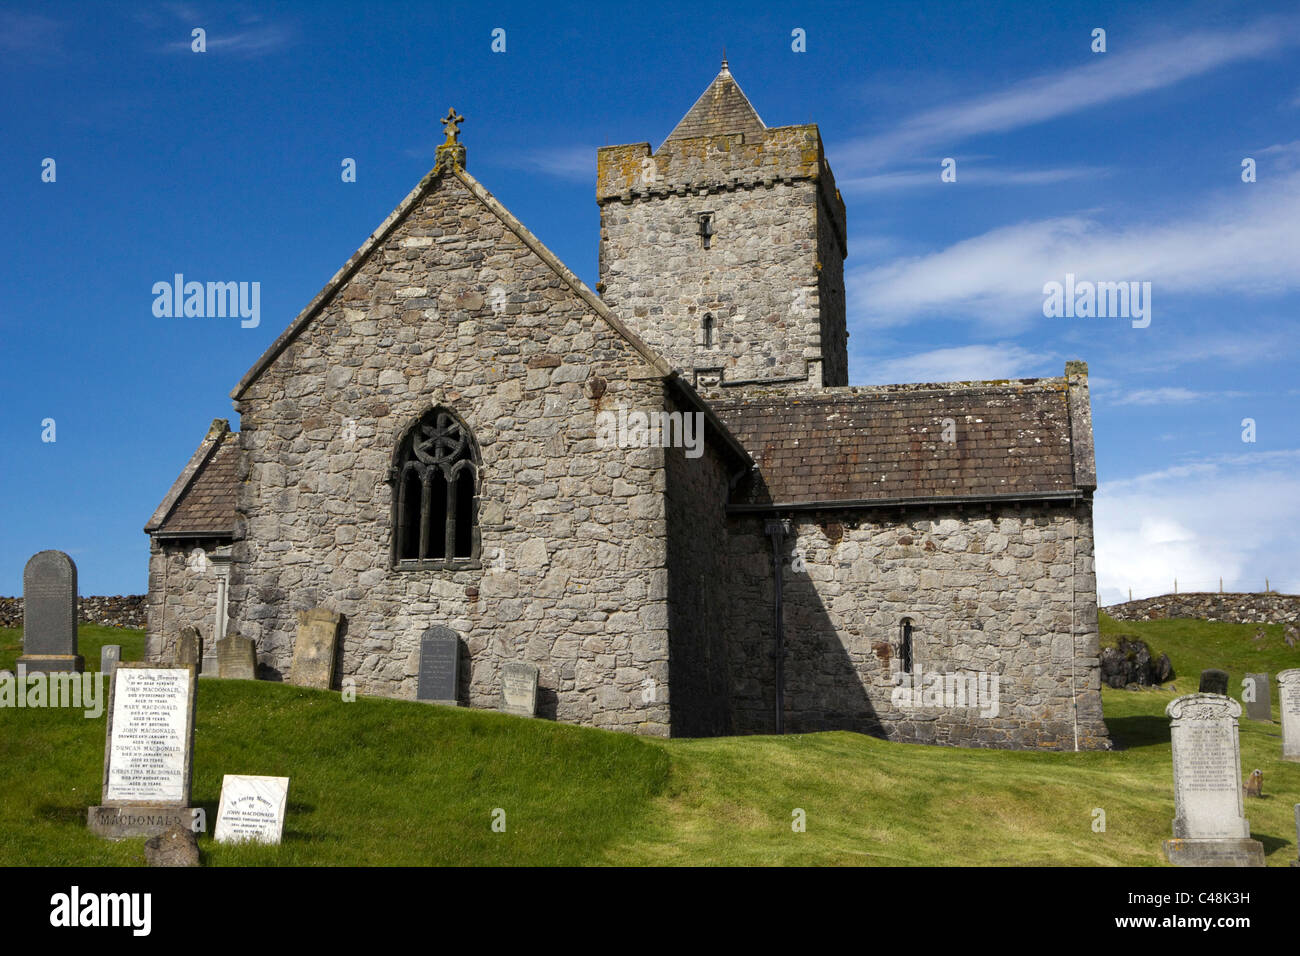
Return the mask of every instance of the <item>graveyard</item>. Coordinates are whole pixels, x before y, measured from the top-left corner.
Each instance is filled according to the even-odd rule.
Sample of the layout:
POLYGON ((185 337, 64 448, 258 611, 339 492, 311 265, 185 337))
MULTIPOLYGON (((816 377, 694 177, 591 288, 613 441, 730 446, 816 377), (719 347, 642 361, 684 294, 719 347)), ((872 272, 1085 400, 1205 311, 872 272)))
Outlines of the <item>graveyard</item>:
MULTIPOLYGON (((204 811, 207 829, 197 837, 203 865, 674 865, 1163 866, 1175 807, 1168 704, 1195 691, 1202 669, 1228 671, 1230 693, 1238 697, 1243 674, 1294 669, 1300 653, 1283 642, 1283 625, 1264 625, 1265 639, 1256 642, 1257 625, 1183 620, 1120 622, 1101 616, 1103 644, 1118 634, 1135 635, 1172 659, 1176 677, 1161 689, 1135 691, 1103 687, 1103 707, 1116 750, 1073 753, 969 749, 890 742, 851 732, 689 739, 646 738, 490 711, 362 696, 350 703, 337 693, 266 681, 198 679, 191 805, 204 811), (218 843, 212 838, 226 774, 290 778, 281 844, 218 843)), ((106 716, 87 720, 78 710, 0 709, 0 865, 143 866, 142 839, 104 840, 87 828, 87 809, 100 803, 106 716)), ((1263 769, 1263 797, 1245 799, 1245 816, 1269 866, 1289 866, 1297 857, 1294 806, 1300 793, 1300 763, 1283 761, 1278 696, 1273 693, 1273 722, 1240 719, 1241 773, 1263 769)), ((144 634, 139 631, 82 625, 78 651, 95 670, 104 644, 121 644, 123 663, 144 658, 144 634)), ((0 628, 0 669, 13 670, 22 651, 21 630, 0 628)))

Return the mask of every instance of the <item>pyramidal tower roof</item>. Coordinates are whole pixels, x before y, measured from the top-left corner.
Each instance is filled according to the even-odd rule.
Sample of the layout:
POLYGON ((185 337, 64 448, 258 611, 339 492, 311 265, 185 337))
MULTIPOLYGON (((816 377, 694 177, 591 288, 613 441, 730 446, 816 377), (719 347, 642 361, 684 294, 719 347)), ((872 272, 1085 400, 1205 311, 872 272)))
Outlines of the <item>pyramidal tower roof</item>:
POLYGON ((725 56, 718 74, 666 139, 665 143, 681 139, 739 133, 761 133, 767 128, 750 102, 731 75, 725 56))

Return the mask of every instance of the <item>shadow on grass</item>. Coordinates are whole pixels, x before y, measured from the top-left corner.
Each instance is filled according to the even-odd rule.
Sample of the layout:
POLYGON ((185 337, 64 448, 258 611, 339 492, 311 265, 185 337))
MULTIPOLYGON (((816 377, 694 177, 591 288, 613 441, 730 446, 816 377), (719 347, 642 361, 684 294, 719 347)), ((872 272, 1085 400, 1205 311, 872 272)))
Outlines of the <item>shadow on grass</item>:
POLYGON ((1289 852, 1293 845, 1291 841, 1286 839, 1281 839, 1273 836, 1252 832, 1251 838, 1257 840, 1263 845, 1266 856, 1272 855, 1275 851, 1286 850, 1289 852))
POLYGON ((47 804, 36 806, 36 814, 43 819, 62 824, 75 823, 85 824, 87 819, 87 806, 59 806, 47 804))
POLYGON ((1125 717, 1107 717, 1106 722, 1115 750, 1121 751, 1153 746, 1169 745, 1170 741, 1170 727, 1169 720, 1163 716, 1147 715, 1138 715, 1125 717))

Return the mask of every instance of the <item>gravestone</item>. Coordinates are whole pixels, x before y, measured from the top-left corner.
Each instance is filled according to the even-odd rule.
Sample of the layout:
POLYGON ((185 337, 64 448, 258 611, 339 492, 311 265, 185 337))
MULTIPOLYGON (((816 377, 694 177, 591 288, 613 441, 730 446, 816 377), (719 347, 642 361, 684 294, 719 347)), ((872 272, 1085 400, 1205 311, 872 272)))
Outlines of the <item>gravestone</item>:
POLYGON ((31 557, 23 570, 23 654, 17 662, 28 674, 39 673, 84 672, 84 658, 78 654, 77 622, 78 616, 77 574, 75 564, 67 554, 56 550, 45 550, 31 557))
POLYGON ((1198 693, 1207 693, 1223 695, 1228 695, 1229 674, 1225 671, 1214 669, 1206 669, 1201 672, 1198 693))
POLYGON ((522 662, 506 662, 502 668, 500 710, 509 714, 531 717, 535 716, 539 668, 534 664, 522 662))
POLYGON ((220 843, 251 841, 272 844, 280 844, 283 830, 289 778, 279 777, 240 775, 224 775, 214 839, 220 843))
POLYGON ((421 639, 417 700, 433 702, 455 706, 458 702, 459 656, 459 637, 455 631, 438 625, 425 631, 421 639))
POLYGON ((217 642, 215 646, 218 664, 218 676, 222 678, 253 680, 257 678, 257 661, 255 645, 252 640, 243 637, 236 632, 229 632, 226 638, 217 642))
POLYGON ((1297 851, 1298 855, 1296 860, 1292 861, 1290 865, 1293 867, 1300 867, 1300 804, 1296 804, 1294 808, 1297 834, 1297 851))
POLYGON ((105 673, 111 675, 120 661, 121 657, 121 645, 102 645, 101 650, 101 655, 100 670, 105 673))
POLYGON ((1173 823, 1174 839, 1165 842, 1164 849, 1171 863, 1182 866, 1264 866, 1263 844, 1250 838, 1250 829, 1244 813, 1240 763, 1238 719, 1242 713, 1239 702, 1222 695, 1196 693, 1174 699, 1165 710, 1171 721, 1176 813, 1173 823))
POLYGON ((198 629, 190 625, 181 628, 176 647, 174 660, 175 666, 181 667, 192 666, 198 669, 200 658, 201 641, 198 629))
POLYGON ((110 839, 161 834, 171 826, 190 827, 194 816, 190 803, 192 771, 196 676, 193 667, 172 667, 140 662, 118 663, 110 683, 101 805, 89 808, 88 825, 93 832, 110 839))
POLYGON ((1245 704, 1246 716, 1251 720, 1271 722, 1272 718, 1271 703, 1271 686, 1269 673, 1261 674, 1246 674, 1243 683, 1243 700, 1245 704))
POLYGON ((1300 669, 1289 669, 1278 674, 1280 711, 1281 713, 1283 750, 1282 757, 1283 761, 1300 762, 1300 669))
POLYGON ((220 671, 219 660, 217 652, 217 645, 219 641, 213 640, 202 643, 202 655, 199 665, 199 674, 203 677, 220 677, 220 671))
POLYGON ((328 690, 332 685, 338 628, 342 615, 321 607, 297 613, 298 627, 289 682, 296 685, 328 690))

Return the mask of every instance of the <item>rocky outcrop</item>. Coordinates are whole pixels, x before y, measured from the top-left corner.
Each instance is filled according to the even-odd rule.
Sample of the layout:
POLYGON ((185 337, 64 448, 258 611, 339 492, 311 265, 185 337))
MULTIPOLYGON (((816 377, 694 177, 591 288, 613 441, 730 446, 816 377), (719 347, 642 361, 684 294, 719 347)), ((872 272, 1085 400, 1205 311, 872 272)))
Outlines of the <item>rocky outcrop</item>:
POLYGON ((1167 654, 1162 654, 1154 660, 1150 649, 1144 641, 1132 636, 1118 635, 1115 646, 1102 648, 1100 654, 1101 680, 1104 685, 1117 688, 1135 685, 1144 687, 1162 684, 1172 679, 1174 675, 1172 664, 1167 654))

